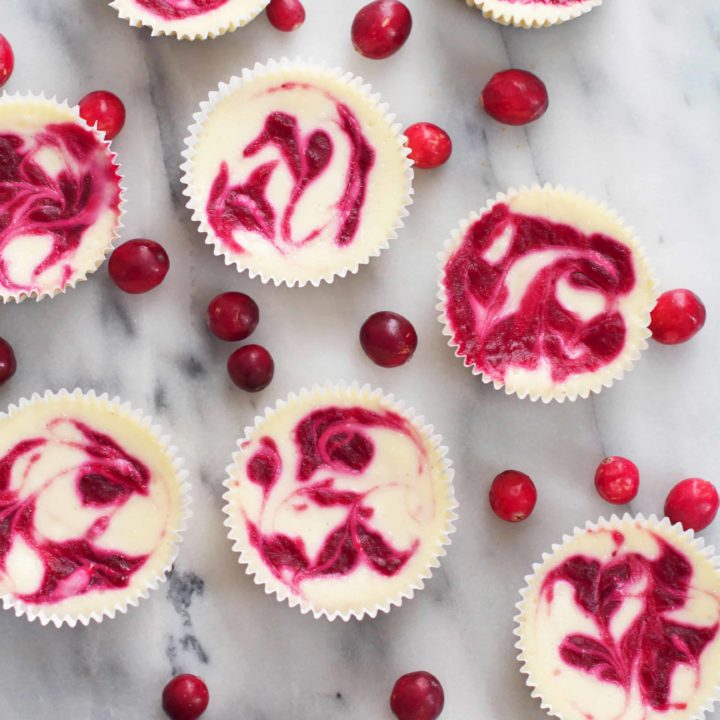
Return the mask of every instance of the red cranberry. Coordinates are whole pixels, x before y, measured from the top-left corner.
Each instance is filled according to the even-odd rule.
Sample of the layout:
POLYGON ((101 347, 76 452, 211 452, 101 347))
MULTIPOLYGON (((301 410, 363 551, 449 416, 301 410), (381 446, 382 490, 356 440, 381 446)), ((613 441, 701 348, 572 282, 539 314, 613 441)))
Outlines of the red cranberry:
POLYGON ((523 125, 536 120, 544 114, 549 105, 547 90, 543 82, 536 75, 524 70, 511 69, 494 74, 481 93, 481 101, 486 112, 497 121, 511 125, 523 125))
POLYGON ((0 33, 0 87, 2 87, 9 79, 14 69, 14 54, 11 46, 7 39, 0 33))
POLYGON ((678 344, 686 342, 696 335, 703 328, 706 318, 706 309, 699 297, 691 291, 686 289, 675 289, 663 293, 659 298, 656 305, 651 314, 650 329, 654 340, 664 344, 678 344))
POLYGON ((412 125, 405 130, 405 135, 411 152, 409 156, 417 168, 424 169, 429 169, 437 167, 445 163, 449 158, 452 152, 452 143, 449 135, 438 126, 428 122, 421 122, 412 125))
POLYGON ((442 686, 435 676, 425 671, 418 671, 403 675, 396 682, 393 688, 390 699, 390 707, 395 716, 400 720, 436 720, 442 712, 444 705, 444 694, 442 686))
POLYGON ((363 56, 373 59, 383 59, 392 55, 400 49, 409 37, 412 27, 412 17, 408 7, 398 0, 375 0, 362 8, 356 15, 353 22, 351 31, 352 41, 356 50, 363 56))
POLYGON ((0 337, 0 385, 2 385, 10 379, 15 374, 16 368, 16 359, 12 347, 7 341, 0 337))
POLYGON ((207 323, 210 330, 216 337, 226 341, 240 341, 245 339, 253 333, 259 321, 259 308, 253 299, 241 292, 227 292, 216 296, 209 304, 207 310, 207 323))
POLYGON ((706 528, 714 519, 717 513, 720 500, 715 486, 708 481, 698 478, 690 478, 681 481, 672 488, 666 499, 664 510, 665 515, 674 523, 680 522, 685 530, 690 529, 700 531, 706 528))
POLYGON ((285 32, 290 32, 296 30, 304 23, 306 15, 304 7, 299 0, 271 0, 266 10, 268 19, 272 26, 278 30, 285 32))
POLYGON ((105 134, 106 139, 110 140, 116 136, 124 126, 126 114, 123 102, 114 94, 108 91, 94 91, 83 97, 79 103, 80 116, 91 126, 95 126, 105 134))
POLYGON ((606 501, 613 504, 626 504, 636 497, 639 487, 639 472, 637 467, 631 460, 618 456, 611 456, 603 459, 595 472, 595 486, 600 496, 606 501))
POLYGON ((537 500, 537 491, 530 477, 524 473, 514 470, 506 470, 495 477, 492 483, 489 494, 490 505, 497 516, 508 522, 517 522, 525 520, 532 512, 537 500))
POLYGON ((162 283, 169 269, 169 258, 163 247, 157 242, 146 239, 135 239, 122 244, 113 251, 109 261, 109 272, 112 279, 119 288, 128 293, 137 294, 148 292, 162 283))
POLYGON ((418 340, 416 332, 412 324, 404 316, 388 311, 381 311, 370 316, 363 324, 360 331, 360 343, 367 356, 379 366, 387 368, 397 367, 407 362, 413 355, 417 347, 418 340))
POLYGON ((191 674, 185 674, 174 677, 165 687, 162 694, 162 708, 171 720, 197 720, 205 711, 209 703, 209 693, 205 682, 200 678, 191 674))
POLYGON ((250 344, 235 350, 230 356, 227 363, 227 370, 232 381, 240 388, 249 392, 257 392, 267 387, 273 379, 274 371, 274 362, 269 352, 262 346, 255 344, 250 344))

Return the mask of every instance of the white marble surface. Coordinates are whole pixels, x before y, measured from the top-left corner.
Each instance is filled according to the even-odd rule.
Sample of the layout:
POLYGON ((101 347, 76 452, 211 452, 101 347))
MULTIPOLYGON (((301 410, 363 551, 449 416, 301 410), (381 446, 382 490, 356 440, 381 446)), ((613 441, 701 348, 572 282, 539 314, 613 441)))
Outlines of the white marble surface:
MULTIPOLYGON (((104 0, 1 0, 0 29, 14 44, 18 63, 8 90, 40 90, 75 100, 94 88, 114 89, 125 101, 130 115, 116 146, 128 180, 126 238, 153 236, 169 249, 173 269, 162 287, 148 296, 127 297, 110 285, 105 268, 75 290, 49 302, 0 307, 0 334, 15 344, 19 366, 17 377, 0 389, 0 406, 46 388, 82 386, 119 395, 154 414, 179 445, 193 475, 195 513, 171 582, 129 615, 89 628, 54 630, 0 613, 0 716, 5 720, 160 718, 159 692, 173 671, 203 674, 213 693, 207 719, 388 720, 387 695, 397 674, 422 667, 437 673, 445 687, 447 720, 544 717, 522 683, 512 648, 513 605, 524 575, 540 552, 572 527, 610 511, 591 488, 594 466, 605 453, 627 454, 639 464, 644 482, 633 510, 660 512, 667 488, 686 475, 718 478, 719 237, 720 11, 716 1, 612 0, 580 20, 545 31, 503 30, 457 0, 409 0, 416 21, 411 39, 398 55, 381 63, 360 58, 349 43, 349 25, 362 0, 306 0, 308 20, 299 33, 277 34, 263 17, 232 35, 200 45, 155 38, 120 21, 104 0), (315 621, 267 597, 241 572, 221 526, 221 480, 236 438, 257 411, 302 385, 337 378, 360 379, 396 393, 433 421, 452 450, 461 516, 457 535, 442 569, 415 600, 375 621, 346 624, 315 621), (311 55, 363 75, 381 92, 404 124, 431 119, 452 133, 456 153, 445 169, 416 175, 416 200, 405 228, 390 250, 356 276, 319 289, 276 289, 236 274, 204 247, 183 206, 177 169, 186 127, 199 100, 220 81, 253 62, 283 55, 311 55), (652 346, 630 376, 592 400, 547 407, 503 395, 475 380, 445 346, 435 314, 436 253, 456 221, 502 188, 539 180, 573 185, 609 202, 638 229, 664 287, 688 286, 704 297, 710 313, 705 331, 693 342, 677 348, 652 346), (210 337, 203 325, 204 305, 215 293, 236 287, 254 295, 262 309, 256 339, 276 354, 276 379, 266 391, 251 397, 232 388, 223 369, 230 347, 210 337), (503 128, 479 110, 476 96, 491 73, 511 65, 535 70, 548 84, 552 107, 542 120, 528 129, 503 128), (406 313, 418 327, 421 347, 410 365, 390 372, 373 366, 358 349, 356 333, 365 316, 383 307, 406 313), (486 495, 490 478, 508 466, 528 471, 537 481, 540 497, 534 517, 522 526, 505 526, 489 512, 486 495)), ((720 523, 704 536, 720 542, 720 523)))

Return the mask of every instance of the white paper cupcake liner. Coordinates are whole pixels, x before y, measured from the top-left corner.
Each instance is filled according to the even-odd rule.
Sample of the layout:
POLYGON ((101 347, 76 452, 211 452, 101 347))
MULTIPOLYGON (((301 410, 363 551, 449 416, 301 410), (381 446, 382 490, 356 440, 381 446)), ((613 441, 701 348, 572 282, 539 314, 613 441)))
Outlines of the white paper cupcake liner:
MULTIPOLYGON (((550 551, 542 554, 541 562, 533 564, 531 573, 524 578, 525 585, 520 593, 521 599, 516 605, 516 610, 514 634, 518 639, 514 646, 518 652, 517 658, 521 666, 520 671, 525 677, 526 685, 531 691, 531 696, 539 700, 542 708, 550 715, 565 720, 570 720, 560 709, 554 707, 543 693, 543 688, 533 673, 525 636, 526 620, 530 612, 529 604, 537 591, 538 585, 556 561, 556 554, 562 551, 578 537, 597 530, 621 531, 629 526, 648 529, 680 549, 692 558, 708 563, 712 570, 717 573, 720 583, 720 558, 713 547, 706 545, 703 538, 695 535, 692 530, 684 530, 680 523, 672 524, 666 516, 659 520, 654 514, 646 518, 643 514, 631 515, 626 513, 621 517, 615 514, 608 519, 601 517, 595 522, 588 521, 583 528, 575 527, 572 533, 563 535, 561 542, 553 544, 550 551)), ((701 720, 720 700, 720 677, 716 686, 701 703, 699 708, 682 716, 684 720, 701 720)))
POLYGON ((659 285, 654 273, 648 262, 645 251, 632 230, 606 203, 600 203, 577 191, 548 183, 544 185, 521 186, 517 189, 512 188, 490 200, 480 212, 474 212, 460 223, 446 242, 444 248, 438 255, 439 262, 438 301, 436 306, 444 335, 448 337, 448 344, 458 358, 487 384, 492 383, 495 389, 503 389, 507 395, 515 394, 521 398, 529 397, 533 401, 541 400, 545 403, 585 398, 610 386, 630 371, 648 345, 650 314, 656 303, 659 285), (521 378, 506 378, 501 382, 490 377, 463 354, 455 338, 446 311, 448 300, 444 284, 445 267, 451 256, 461 244, 469 227, 498 203, 506 202, 519 195, 543 191, 560 194, 567 197, 569 202, 591 204, 616 222, 621 230, 619 238, 632 249, 638 281, 648 285, 648 298, 645 310, 638 316, 625 319, 627 326, 626 346, 620 355, 604 367, 591 373, 572 375, 562 384, 553 384, 549 387, 539 388, 521 378))
POLYGON ((532 29, 553 26, 579 17, 589 12, 602 4, 602 0, 579 0, 570 4, 562 6, 537 2, 528 2, 504 0, 466 0, 467 4, 480 10, 484 17, 500 24, 513 26, 528 29, 532 29))
POLYGON ((200 103, 200 109, 193 117, 194 122, 189 128, 182 155, 185 159, 180 168, 183 173, 181 180, 185 186, 183 194, 189 198, 185 206, 192 211, 192 219, 199 224, 199 231, 205 235, 205 242, 213 248, 214 255, 223 256, 226 266, 235 265, 238 271, 248 271, 250 278, 259 277, 263 283, 301 287, 307 284, 317 287, 323 282, 332 283, 335 278, 357 273, 360 267, 369 263, 371 259, 380 255, 398 235, 404 224, 403 220, 408 214, 408 208, 412 203, 413 164, 409 157, 410 152, 400 124, 395 121, 395 115, 389 112, 389 108, 363 79, 339 68, 328 68, 325 64, 299 58, 293 60, 283 57, 278 61, 270 59, 266 64, 256 63, 252 69, 244 68, 240 76, 234 76, 210 93, 208 99, 200 103), (286 73, 305 73, 333 80, 352 89, 364 100, 377 116, 376 124, 385 124, 404 162, 404 185, 396 219, 385 238, 381 239, 367 255, 344 266, 320 271, 311 277, 291 274, 282 274, 254 268, 245 256, 228 249, 216 236, 206 219, 204 205, 206 197, 197 197, 193 168, 196 149, 204 124, 219 102, 230 95, 241 86, 259 78, 276 75, 280 77, 286 73))
POLYGON ((119 192, 118 213, 111 237, 102 251, 98 253, 93 262, 84 270, 74 273, 73 277, 62 287, 39 291, 12 291, 0 287, 0 298, 4 304, 13 301, 18 303, 28 298, 32 298, 39 301, 45 298, 51 298, 63 293, 69 288, 73 288, 80 282, 84 281, 102 265, 119 237, 122 228, 126 202, 124 180, 116 154, 112 149, 110 141, 105 138, 105 134, 95 126, 91 126, 80 116, 78 106, 70 106, 66 100, 61 102, 54 97, 48 99, 43 93, 39 94, 18 92, 11 94, 4 92, 0 97, 0 112, 1 114, 3 105, 21 103, 35 104, 39 106, 46 105, 61 109, 68 113, 68 120, 75 122, 80 126, 94 133, 100 142, 105 145, 116 174, 119 192))
MULTIPOLYGON (((74 627, 78 624, 86 626, 92 621, 99 622, 106 618, 114 618, 117 613, 126 613, 129 607, 135 607, 166 580, 176 558, 191 511, 190 485, 187 480, 188 474, 181 459, 177 457, 177 450, 150 417, 117 398, 110 399, 107 394, 97 395, 92 391, 85 393, 78 388, 72 392, 63 389, 55 393, 47 390, 42 396, 36 393, 29 399, 21 399, 17 405, 11 405, 6 413, 0 413, 0 423, 12 420, 35 406, 51 404, 57 405, 58 411, 72 412, 73 408, 81 407, 90 408, 124 419, 139 433, 145 434, 161 454, 165 455, 172 468, 173 476, 167 480, 176 484, 175 519, 166 529, 163 552, 152 555, 135 574, 141 576, 137 583, 131 583, 125 590, 108 591, 107 595, 111 595, 107 604, 102 602, 102 596, 87 599, 86 608, 60 612, 57 605, 27 603, 11 594, 2 595, 3 609, 14 611, 17 617, 24 617, 31 621, 37 620, 44 626, 51 623, 58 628, 64 625, 74 627)), ((69 599, 73 601, 87 596, 80 595, 69 599)))
POLYGON ((454 494, 452 461, 447 457, 448 449, 442 443, 442 438, 435 433, 433 426, 425 423, 423 418, 390 395, 385 395, 381 389, 374 390, 368 385, 361 386, 356 382, 349 385, 342 382, 337 384, 314 385, 311 390, 303 389, 278 402, 261 416, 256 417, 255 424, 245 428, 244 437, 237 441, 239 450, 233 454, 233 461, 227 468, 227 477, 224 484, 228 491, 222 496, 226 503, 223 510, 227 518, 223 524, 229 528, 228 537, 233 543, 232 549, 239 554, 238 562, 245 567, 245 572, 253 577, 255 584, 262 586, 266 594, 275 596, 278 601, 288 603, 290 607, 298 607, 303 614, 311 613, 317 619, 324 617, 331 621, 338 618, 344 621, 352 619, 375 618, 379 612, 388 613, 394 605, 398 607, 407 599, 411 599, 416 592, 424 588, 425 582, 440 565, 440 560, 446 553, 455 529, 457 502, 454 494), (319 402, 331 402, 338 399, 364 402, 381 403, 382 407, 399 415, 408 421, 420 435, 431 455, 431 464, 434 477, 441 476, 445 494, 445 528, 439 536, 425 566, 403 589, 374 604, 344 610, 320 606, 294 592, 272 574, 253 548, 239 519, 240 515, 236 508, 239 503, 234 481, 238 478, 240 464, 245 457, 243 449, 251 439, 261 432, 264 423, 293 404, 315 399, 319 402))
POLYGON ((231 0, 225 5, 209 13, 180 20, 167 20, 139 7, 134 0, 113 0, 108 4, 117 11, 120 18, 127 21, 132 28, 147 27, 151 30, 151 36, 173 36, 177 39, 190 41, 211 39, 226 34, 246 25, 261 13, 271 0, 231 0))

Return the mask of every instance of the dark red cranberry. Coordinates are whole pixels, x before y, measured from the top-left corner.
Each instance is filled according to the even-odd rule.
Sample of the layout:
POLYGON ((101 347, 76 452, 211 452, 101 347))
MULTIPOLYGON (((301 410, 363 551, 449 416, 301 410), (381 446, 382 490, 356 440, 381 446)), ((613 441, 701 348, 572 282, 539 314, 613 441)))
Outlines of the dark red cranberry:
POLYGON ((667 497, 664 509, 665 515, 674 523, 680 522, 685 530, 701 531, 710 525, 716 516, 720 500, 715 486, 708 481, 698 478, 688 478, 680 482, 673 487, 667 497))
POLYGON ((444 694, 442 686, 436 677, 427 671, 418 671, 403 675, 396 682, 393 688, 390 699, 390 708, 398 720, 436 720, 442 712, 444 705, 444 694))
POLYGON ((304 7, 300 0, 271 0, 266 10, 268 19, 274 28, 284 32, 291 32, 297 29, 304 23, 306 15, 304 7))
POLYGON ((400 49, 409 37, 412 27, 412 17, 408 7, 398 0, 375 0, 362 8, 356 15, 353 22, 351 31, 352 41, 355 48, 361 55, 373 59, 383 59, 392 55, 400 49))
POLYGON ((255 344, 251 344, 242 347, 233 352, 228 359, 227 368, 231 380, 240 388, 249 392, 257 392, 268 386, 274 376, 274 362, 269 352, 262 346, 255 344))
POLYGON ((606 457, 599 465, 595 475, 595 485, 598 493, 606 501, 613 504, 626 504, 636 497, 639 487, 639 472, 637 467, 631 460, 618 456, 606 457))
POLYGON ((416 332, 411 322, 401 315, 388 311, 381 311, 370 316, 363 324, 360 331, 360 342, 363 349, 369 358, 379 366, 389 368, 400 366, 408 361, 413 355, 417 347, 418 340, 416 332))
POLYGON ((231 291, 217 295, 209 304, 207 310, 207 323, 210 330, 216 337, 226 341, 240 341, 245 339, 253 333, 259 323, 259 309, 254 300, 244 293, 231 291))
POLYGON ((108 91, 94 91, 83 97, 78 104, 81 117, 91 126, 95 126, 105 134, 106 139, 110 140, 118 134, 124 126, 126 114, 123 102, 114 94, 108 91))
POLYGON ((492 483, 489 494, 490 505, 497 516, 508 522, 517 522, 525 520, 533 511, 537 500, 537 491, 530 477, 524 473, 514 470, 506 470, 495 477, 492 483))
POLYGON ((168 272, 170 263, 168 255, 162 246, 153 240, 143 239, 136 239, 127 242, 116 248, 111 255, 108 268, 110 276, 118 287, 127 293, 136 294, 148 292, 161 284, 168 272))
POLYGON ((424 169, 429 169, 437 167, 445 163, 449 158, 452 152, 452 143, 449 135, 438 126, 428 122, 419 122, 408 127, 404 132, 411 152, 409 156, 417 168, 424 169))
POLYGON ((2 87, 9 79, 14 69, 14 54, 11 46, 8 40, 0 33, 0 87, 2 87))
POLYGON ((686 289, 674 289, 664 293, 659 297, 656 305, 651 314, 650 329, 654 340, 664 344, 678 344, 686 342, 696 335, 703 328, 706 318, 706 309, 699 297, 691 291, 686 289))
POLYGON ((12 346, 7 341, 0 337, 0 385, 1 385, 8 381, 16 372, 16 360, 12 346))
POLYGON ((197 720, 205 711, 209 703, 209 693, 205 682, 200 678, 191 674, 185 674, 174 677, 165 687, 162 694, 162 708, 171 720, 197 720))
POLYGON ((549 105, 547 90, 543 82, 536 75, 524 70, 511 69, 494 74, 481 93, 481 101, 486 112, 497 121, 511 125, 523 125, 536 120, 544 114, 549 105))

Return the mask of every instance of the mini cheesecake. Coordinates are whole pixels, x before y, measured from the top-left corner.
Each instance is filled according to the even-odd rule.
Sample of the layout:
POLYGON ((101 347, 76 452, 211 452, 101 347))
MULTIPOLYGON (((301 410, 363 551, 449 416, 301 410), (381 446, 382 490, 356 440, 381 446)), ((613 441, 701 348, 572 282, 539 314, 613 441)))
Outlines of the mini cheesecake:
POLYGON ((467 4, 479 8, 485 17, 501 24, 527 28, 538 28, 554 25, 577 18, 589 12, 594 8, 602 4, 602 0, 466 0, 467 4))

